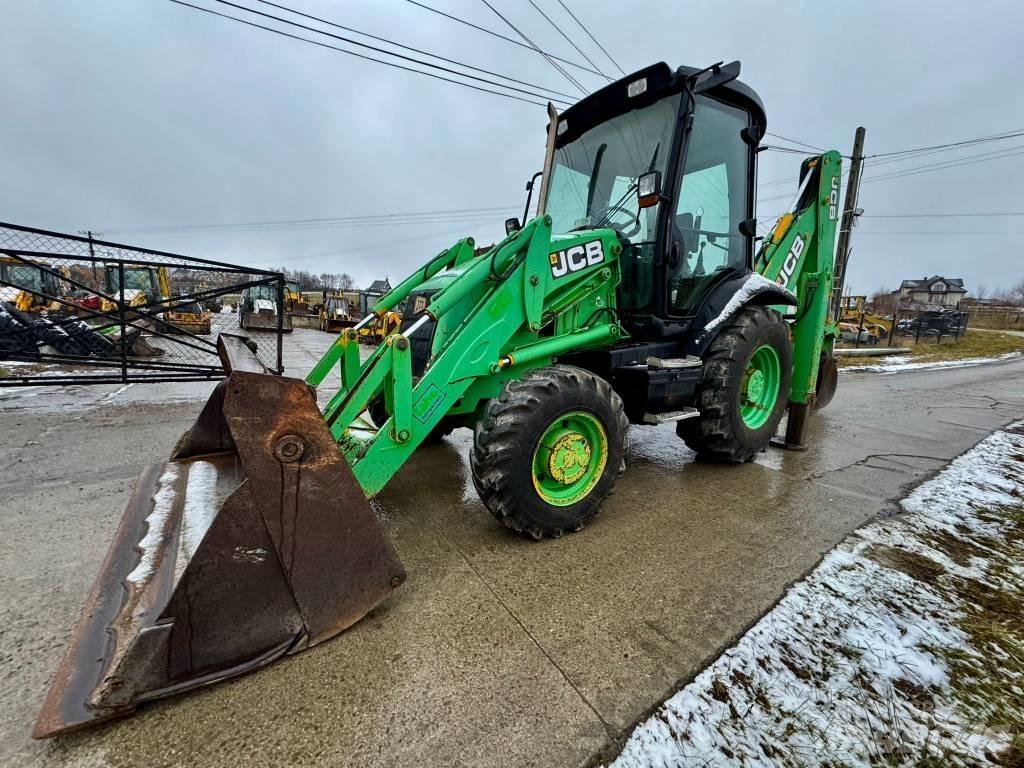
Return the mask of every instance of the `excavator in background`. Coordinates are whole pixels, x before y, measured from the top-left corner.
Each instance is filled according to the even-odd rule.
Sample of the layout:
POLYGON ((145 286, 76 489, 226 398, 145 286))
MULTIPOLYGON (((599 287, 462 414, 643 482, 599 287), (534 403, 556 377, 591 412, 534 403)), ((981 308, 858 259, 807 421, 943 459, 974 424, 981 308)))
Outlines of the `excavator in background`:
POLYGON ((371 320, 358 329, 358 341, 363 344, 378 345, 386 338, 395 332, 400 326, 402 319, 401 311, 387 310, 373 316, 371 320))
POLYGON ((833 150, 803 158, 794 202, 756 249, 755 186, 758 149, 768 121, 758 94, 738 80, 739 62, 699 69, 656 64, 596 91, 559 115, 551 105, 537 216, 524 224, 510 218, 505 239, 478 255, 469 236, 436 254, 375 303, 369 316, 340 333, 305 380, 268 374, 242 337, 221 335, 217 341, 227 374, 165 464, 148 468, 140 478, 41 712, 34 735, 44 737, 128 713, 140 704, 244 673, 328 639, 352 625, 404 582, 406 573, 369 502, 420 447, 460 425, 475 430, 469 468, 479 497, 498 523, 533 540, 578 531, 593 520, 624 470, 627 428, 673 425, 679 438, 703 458, 727 464, 749 461, 775 437, 785 417, 783 446, 802 450, 810 410, 826 406, 836 389, 833 257, 840 206, 841 155, 833 150), (365 361, 359 359, 360 334, 402 307, 400 320, 365 361))
POLYGON ((78 316, 93 317, 100 308, 100 298, 93 293, 83 297, 72 291, 62 278, 68 276, 64 268, 48 263, 37 263, 5 256, 0 258, 0 360, 31 360, 107 357, 114 357, 126 354, 131 357, 156 357, 164 354, 164 350, 151 346, 143 337, 141 329, 131 328, 122 338, 121 329, 113 325, 100 326, 84 322, 78 316))
POLYGON ((354 315, 352 303, 343 293, 328 295, 325 290, 323 303, 319 305, 319 330, 327 332, 335 333, 355 325, 359 318, 354 315))
MULTIPOLYGON (((163 323, 161 330, 171 333, 187 332, 199 335, 211 334, 211 314, 194 301, 174 302, 170 278, 166 267, 153 265, 118 266, 107 263, 104 268, 104 287, 108 295, 120 294, 122 271, 124 276, 124 298, 131 307, 144 307, 161 316, 163 323)), ((101 298, 100 306, 103 312, 116 312, 116 303, 101 298)))
POLYGON ((290 313, 306 314, 310 312, 310 307, 301 289, 301 284, 295 280, 285 280, 285 297, 286 311, 290 313))
POLYGON ((261 330, 276 331, 280 321, 282 332, 291 332, 293 328, 292 320, 279 301, 277 286, 269 283, 248 286, 242 291, 237 308, 239 328, 246 331, 261 330))
POLYGON ((867 304, 867 297, 863 295, 847 295, 841 297, 839 304, 838 321, 839 326, 840 340, 858 343, 874 344, 887 338, 891 332, 892 319, 869 311, 867 304))
POLYGON ((64 309, 60 303, 47 297, 63 296, 65 291, 58 277, 51 272, 33 264, 6 256, 0 256, 0 301, 8 302, 21 312, 60 312, 64 309))

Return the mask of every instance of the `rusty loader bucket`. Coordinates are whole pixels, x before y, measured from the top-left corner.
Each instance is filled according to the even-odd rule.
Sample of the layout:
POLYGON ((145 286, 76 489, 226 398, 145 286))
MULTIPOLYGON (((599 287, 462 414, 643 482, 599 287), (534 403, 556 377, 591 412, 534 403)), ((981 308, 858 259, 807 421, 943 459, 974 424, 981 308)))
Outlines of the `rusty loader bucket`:
POLYGON ((313 392, 300 380, 268 374, 240 337, 222 336, 217 342, 228 377, 219 383, 193 427, 182 436, 169 462, 146 469, 140 477, 36 723, 33 736, 40 739, 128 713, 142 703, 239 675, 332 637, 352 625, 387 597, 405 578, 404 570, 320 413, 313 392))

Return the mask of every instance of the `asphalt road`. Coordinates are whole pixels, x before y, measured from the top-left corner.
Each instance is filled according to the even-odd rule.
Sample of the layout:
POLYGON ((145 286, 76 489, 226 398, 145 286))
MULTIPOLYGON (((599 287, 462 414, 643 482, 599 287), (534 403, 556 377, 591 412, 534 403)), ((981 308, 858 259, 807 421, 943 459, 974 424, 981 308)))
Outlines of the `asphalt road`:
MULTIPOLYGON (((895 498, 996 428, 1024 417, 1024 360, 989 366, 885 375, 843 374, 834 403, 812 421, 808 453, 769 451, 747 466, 726 467, 697 464, 670 427, 632 429, 628 471, 596 522, 580 533, 538 544, 514 537, 492 519, 477 499, 466 466, 471 433, 460 429, 441 446, 422 449, 375 503, 410 576, 393 597, 344 635, 246 677, 146 707, 134 717, 46 743, 31 742, 28 734, 54 670, 141 467, 164 459, 179 434, 189 426, 209 385, 46 389, 0 394, 0 684, 0 764, 15 766, 303 765, 316 766, 586 765, 614 748, 639 718, 688 679, 770 607, 794 581, 849 532, 878 513, 892 513, 895 498)), ((289 360, 297 367, 323 346, 324 335, 297 331, 289 341, 289 360)))

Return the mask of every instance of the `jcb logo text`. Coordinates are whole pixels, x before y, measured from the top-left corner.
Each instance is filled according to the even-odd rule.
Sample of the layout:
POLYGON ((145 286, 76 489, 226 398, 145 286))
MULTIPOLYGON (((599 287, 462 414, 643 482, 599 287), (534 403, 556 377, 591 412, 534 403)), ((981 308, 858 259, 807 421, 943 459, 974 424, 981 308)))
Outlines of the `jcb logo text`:
POLYGON ((605 260, 602 243, 598 240, 579 245, 550 254, 549 258, 552 277, 556 279, 585 268, 601 263, 605 260))

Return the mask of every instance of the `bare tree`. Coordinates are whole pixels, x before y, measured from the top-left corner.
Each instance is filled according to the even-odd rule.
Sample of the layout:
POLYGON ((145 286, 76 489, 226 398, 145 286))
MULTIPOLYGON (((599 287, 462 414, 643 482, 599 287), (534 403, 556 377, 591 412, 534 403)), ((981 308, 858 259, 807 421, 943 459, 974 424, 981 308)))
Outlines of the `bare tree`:
POLYGON ((877 289, 872 295, 870 301, 875 313, 882 314, 891 314, 895 306, 898 295, 883 286, 877 289))
POLYGON ((1022 279, 1012 287, 1009 291, 1010 296, 1014 303, 1024 305, 1024 279, 1022 279))

